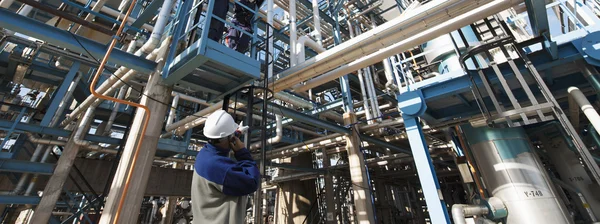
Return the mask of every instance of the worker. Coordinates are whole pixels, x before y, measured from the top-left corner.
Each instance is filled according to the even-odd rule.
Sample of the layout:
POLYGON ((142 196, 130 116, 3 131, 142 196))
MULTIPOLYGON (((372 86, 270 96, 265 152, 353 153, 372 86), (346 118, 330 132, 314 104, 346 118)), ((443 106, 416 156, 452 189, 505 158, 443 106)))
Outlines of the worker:
POLYGON ((259 170, 249 151, 234 133, 244 128, 237 124, 229 113, 223 110, 218 110, 210 115, 207 119, 203 131, 209 142, 197 153, 191 190, 193 218, 193 224, 220 223, 243 223, 245 218, 248 195, 256 191, 261 182, 259 170), (235 161, 228 156, 232 149, 234 153, 235 161))
POLYGON ((251 9, 255 10, 257 6, 260 7, 265 0, 241 0, 236 4, 234 6, 234 17, 230 22, 236 27, 229 27, 227 35, 225 41, 228 47, 237 51, 241 53, 245 53, 248 49, 250 41, 250 35, 247 35, 253 33, 252 20, 254 16, 254 13, 238 4, 242 4, 251 9), (241 29, 249 34, 244 33, 237 29, 241 29))
MULTIPOLYGON (((223 35, 224 28, 225 24, 217 19, 212 18, 210 24, 208 35, 208 38, 217 42, 220 42, 223 35)), ((223 20, 227 20, 226 16, 229 9, 229 1, 225 0, 210 0, 215 2, 212 11, 213 17, 217 17, 223 20)), ((195 19, 195 23, 198 23, 200 16, 202 7, 198 7, 197 15, 195 19)))

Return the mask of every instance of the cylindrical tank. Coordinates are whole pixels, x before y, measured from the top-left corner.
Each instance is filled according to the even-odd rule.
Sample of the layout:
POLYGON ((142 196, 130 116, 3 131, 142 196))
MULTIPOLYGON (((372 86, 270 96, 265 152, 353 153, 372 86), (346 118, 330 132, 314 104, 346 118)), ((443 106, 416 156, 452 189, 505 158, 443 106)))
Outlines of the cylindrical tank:
MULTIPOLYGON (((576 189, 584 196, 589 206, 596 218, 600 217, 600 196, 596 193, 600 190, 597 184, 593 182, 582 165, 578 155, 575 153, 565 141, 565 137, 563 135, 557 128, 562 128, 560 127, 554 126, 541 132, 537 136, 543 144, 546 154, 556 169, 562 181, 576 189)), ((585 214, 587 211, 581 211, 585 214)))
MULTIPOLYGON (((436 65, 438 73, 443 74, 458 70, 462 70, 461 64, 458 59, 452 39, 453 37, 460 51, 466 50, 466 45, 463 43, 461 38, 457 31, 455 31, 450 33, 450 35, 443 35, 422 45, 423 51, 426 52, 425 57, 428 63, 440 62, 436 65)), ((471 44, 478 41, 471 27, 465 27, 461 29, 461 30, 466 40, 471 44)))
POLYGON ((563 204, 557 197, 554 189, 550 183, 548 176, 536 155, 533 152, 533 148, 523 128, 491 128, 487 127, 475 128, 465 124, 463 130, 486 187, 493 196, 499 198, 504 202, 508 212, 505 224, 519 224, 523 223, 532 224, 564 224, 573 222, 563 204))

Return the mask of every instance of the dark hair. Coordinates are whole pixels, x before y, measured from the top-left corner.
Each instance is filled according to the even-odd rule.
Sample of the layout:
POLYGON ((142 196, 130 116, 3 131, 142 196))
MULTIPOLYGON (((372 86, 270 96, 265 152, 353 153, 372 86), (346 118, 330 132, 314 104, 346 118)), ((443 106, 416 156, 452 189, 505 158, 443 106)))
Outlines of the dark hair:
POLYGON ((208 143, 213 145, 221 143, 222 141, 227 139, 231 137, 232 136, 228 136, 226 137, 215 139, 208 139, 208 143))

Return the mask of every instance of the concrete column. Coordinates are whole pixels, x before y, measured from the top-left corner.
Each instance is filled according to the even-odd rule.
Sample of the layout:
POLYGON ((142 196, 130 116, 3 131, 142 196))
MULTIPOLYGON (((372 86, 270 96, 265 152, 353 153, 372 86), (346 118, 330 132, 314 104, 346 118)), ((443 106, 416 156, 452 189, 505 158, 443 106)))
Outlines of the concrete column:
MULTIPOLYGON (((157 147, 159 137, 163 128, 163 124, 167 110, 169 107, 168 101, 170 97, 171 88, 159 83, 161 78, 160 73, 153 73, 150 77, 141 100, 141 104, 148 106, 152 112, 148 126, 147 131, 143 137, 143 141, 140 154, 136 162, 134 171, 121 213, 119 223, 137 223, 138 216, 143 198, 157 147), (154 100, 148 98, 147 96, 151 96, 154 100)), ((99 223, 106 224, 114 222, 115 216, 124 188, 126 177, 134 156, 137 142, 141 134, 142 126, 144 119, 144 110, 138 109, 136 112, 129 136, 128 136, 121 159, 114 178, 112 184, 101 219, 99 223)))
MULTIPOLYGON (((166 203, 161 210, 161 212, 163 216, 161 223, 162 224, 169 224, 173 223, 173 218, 176 206, 177 206, 177 197, 167 197, 166 203)), ((182 169, 184 168, 184 164, 182 163, 173 163, 173 168, 176 169, 182 169)))
MULTIPOLYGON (((325 180, 325 191, 324 195, 326 198, 326 210, 327 208, 325 220, 327 224, 331 224, 338 223, 336 217, 336 212, 335 208, 336 204, 334 198, 333 178, 331 174, 327 174, 324 176, 325 180)), ((327 150, 322 150, 323 164, 323 168, 327 168, 331 166, 330 158, 329 157, 325 151, 327 150)))
MULTIPOLYGON (((362 224, 375 223, 374 216, 374 210, 373 205, 371 202, 371 193, 367 176, 367 171, 365 166, 363 154, 360 150, 360 140, 358 134, 358 125, 354 125, 350 128, 354 130, 351 134, 347 135, 347 143, 346 148, 348 156, 352 185, 354 196, 354 201, 357 223, 362 224)), ((357 120, 355 113, 351 112, 348 112, 343 114, 344 124, 347 125, 355 124, 357 120)))
POLYGON ((30 223, 48 223, 52 212, 61 194, 65 183, 78 153, 80 147, 72 140, 75 132, 73 133, 57 163, 53 175, 51 176, 44 189, 42 198, 35 211, 30 223))
MULTIPOLYGON (((315 202, 316 193, 315 190, 315 180, 309 180, 304 181, 298 180, 294 180, 287 182, 281 183, 279 188, 278 188, 276 219, 275 223, 279 224, 298 223, 303 223, 306 218, 306 223, 311 223, 311 219, 318 210, 319 209, 313 208, 311 212, 312 203, 315 202)), ((291 161, 290 165, 297 166, 303 166, 308 168, 312 168, 312 154, 302 154, 287 161, 291 161)), ((284 175, 294 172, 286 169, 285 174, 279 174, 284 175)))

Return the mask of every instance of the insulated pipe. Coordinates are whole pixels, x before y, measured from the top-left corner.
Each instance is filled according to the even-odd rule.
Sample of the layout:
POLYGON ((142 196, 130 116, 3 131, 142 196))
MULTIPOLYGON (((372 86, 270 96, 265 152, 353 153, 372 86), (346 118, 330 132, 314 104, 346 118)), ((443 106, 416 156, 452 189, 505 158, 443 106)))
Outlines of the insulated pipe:
MULTIPOLYGON (((118 113, 120 105, 118 102, 115 102, 113 106, 113 109, 110 116, 105 128, 103 131, 102 135, 109 135, 110 133, 110 131, 118 113)), ((119 99, 123 99, 127 91, 125 90, 127 89, 124 85, 119 91, 119 93, 117 97, 119 99)))
MULTIPOLYGON (((105 6, 104 6, 99 10, 111 16, 117 18, 121 18, 125 15, 118 11, 105 6)), ((152 32, 154 28, 153 26, 147 24, 143 24, 141 28, 152 32)), ((137 19, 129 17, 127 20, 127 22, 131 24, 132 23, 137 19)), ((76 1, 82 4, 88 4, 86 3, 90 0, 78 0, 76 1)), ((96 2, 92 2, 90 6, 92 6, 92 10, 94 9, 97 3, 96 2)))
POLYGON ((180 96, 179 94, 175 94, 174 98, 173 98, 171 106, 167 120, 166 125, 166 126, 170 126, 172 125, 175 118, 178 104, 180 96))
MULTIPOLYGON (((149 54, 145 59, 151 60, 155 60, 160 50, 155 49, 158 44, 159 44, 166 25, 170 16, 173 4, 173 0, 165 0, 159 13, 157 21, 149 41, 144 44, 141 48, 133 54, 140 57, 143 54, 149 54)), ((135 73, 135 70, 129 69, 121 66, 107 81, 103 82, 101 86, 97 88, 98 92, 104 95, 110 95, 124 84, 123 82, 125 82, 133 77, 135 73)), ((88 108, 93 104, 98 105, 102 100, 92 95, 85 100, 70 114, 67 117, 61 124, 61 126, 65 126, 72 121, 82 112, 84 108, 88 108)), ((160 47, 168 48, 167 41, 163 41, 160 47)))
POLYGON ((267 73, 267 80, 273 76, 274 54, 274 43, 273 45, 274 38, 273 31, 275 27, 274 26, 274 1, 272 0, 267 0, 267 25, 271 26, 272 27, 268 29, 267 38, 268 44, 267 46, 268 50, 272 53, 267 55, 268 61, 267 59, 268 64, 267 73))
MULTIPOLYGON (((472 5, 468 4, 458 10, 451 8, 442 12, 437 12, 433 15, 426 13, 427 17, 415 25, 412 24, 400 23, 404 25, 413 25, 392 35, 397 42, 391 45, 384 45, 379 41, 374 41, 380 45, 378 49, 380 50, 367 56, 358 59, 310 80, 304 85, 296 85, 292 88, 298 92, 313 88, 322 84, 338 78, 344 75, 365 67, 376 63, 399 52, 402 52, 422 43, 470 24, 487 16, 498 12, 522 2, 521 0, 496 0, 473 9, 472 5), (443 20, 438 19, 434 20, 429 18, 441 13, 445 16, 443 20), (410 32, 414 30, 421 30, 421 32, 410 32), (381 45, 388 47, 381 49, 381 45)), ((339 65, 332 62, 323 66, 310 66, 310 70, 306 69, 304 73, 298 72, 294 73, 294 77, 300 77, 300 80, 304 80, 308 77, 312 77, 323 72, 339 65)), ((355 44, 352 40, 357 39, 366 39, 360 37, 370 34, 374 31, 381 31, 382 27, 387 27, 385 23, 378 27, 344 43, 345 44, 351 42, 355 44)), ((311 62, 316 64, 315 60, 310 60, 296 67, 309 67, 311 62)), ((288 88, 289 80, 276 85, 284 89, 288 88)), ((480 4, 486 1, 468 1, 466 2, 480 4)), ((325 58, 318 55, 316 59, 325 58)), ((421 17, 418 15, 410 18, 411 20, 416 17, 421 17)), ((333 48, 322 54, 333 51, 333 48)), ((341 60, 345 60, 346 56, 342 56, 341 60)), ((298 80, 294 80, 292 84, 296 84, 298 80)), ((332 53, 326 55, 338 55, 332 53)), ((440 3, 441 6, 447 3, 440 3)), ((456 1, 446 1, 452 3, 456 1)), ((402 15, 400 18, 405 19, 402 15)), ((422 11, 417 9, 414 11, 422 11)), ((337 45, 340 46, 348 46, 344 45, 337 45)))
POLYGON ((313 50, 318 53, 321 53, 326 51, 327 50, 323 47, 317 42, 316 42, 309 37, 307 36, 301 36, 296 43, 296 51, 298 51, 297 63, 301 63, 305 61, 306 58, 305 53, 305 46, 309 47, 313 50))
POLYGON ((455 224, 467 224, 466 219, 464 218, 478 215, 484 215, 488 213, 489 211, 487 207, 482 205, 474 205, 458 204, 454 204, 452 207, 452 216, 454 223, 455 224))
POLYGON ((600 116, 598 113, 587 99, 583 93, 576 87, 572 87, 568 88, 569 97, 574 99, 577 104, 584 113, 590 122, 596 130, 600 130, 600 116))
POLYGON ((86 111, 73 137, 73 140, 75 144, 83 147, 91 149, 96 151, 101 149, 102 148, 98 145, 94 145, 89 141, 83 140, 83 138, 86 133, 85 133, 88 128, 86 127, 93 121, 94 115, 95 107, 91 107, 86 110, 86 111))
MULTIPOLYGON (((280 142, 283 136, 283 132, 282 117, 281 115, 275 115, 276 121, 276 136, 273 137, 267 140, 267 145, 272 145, 280 142)), ((258 142, 250 146, 251 150, 255 150, 258 149, 262 146, 261 142, 258 142)))
POLYGON ((28 132, 26 134, 28 138, 29 141, 35 144, 46 145, 52 145, 65 146, 66 144, 66 142, 65 141, 49 139, 46 139, 35 137, 32 133, 28 132))
POLYGON ((290 41, 289 45, 290 49, 290 67, 298 65, 297 64, 298 49, 296 49, 297 35, 297 28, 296 19, 297 15, 296 10, 296 0, 289 0, 289 12, 290 18, 289 22, 290 34, 290 41))
POLYGON ((320 21, 320 17, 319 10, 318 5, 319 7, 318 0, 312 0, 312 5, 314 24, 314 32, 315 38, 320 47, 322 44, 322 39, 320 21))
MULTIPOLYGON (((99 12, 104 6, 107 1, 108 0, 100 0, 96 2, 96 4, 92 7, 92 11, 95 12, 99 12)), ((96 16, 92 13, 90 13, 85 17, 85 21, 91 22, 95 17, 96 16)), ((81 25, 79 25, 79 26, 76 30, 75 34, 79 34, 86 29, 81 25)))

